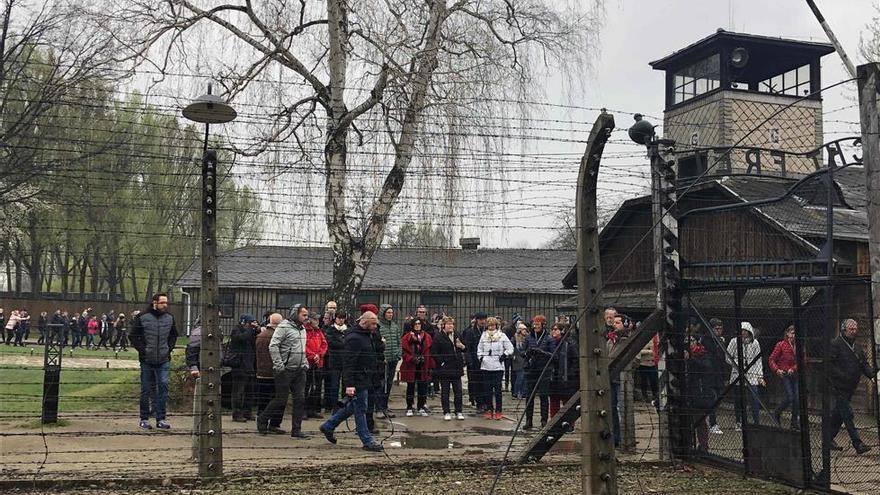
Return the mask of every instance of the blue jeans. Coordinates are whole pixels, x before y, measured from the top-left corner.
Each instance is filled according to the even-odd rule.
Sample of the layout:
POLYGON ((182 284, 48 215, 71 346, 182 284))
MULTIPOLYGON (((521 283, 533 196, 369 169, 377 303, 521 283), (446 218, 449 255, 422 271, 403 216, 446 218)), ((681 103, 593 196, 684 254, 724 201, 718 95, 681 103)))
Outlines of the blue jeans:
POLYGON ((335 410, 337 402, 340 397, 340 388, 341 370, 335 370, 331 369, 326 372, 324 376, 324 390, 325 394, 324 399, 324 407, 329 410, 335 410))
POLYGON ((320 427, 321 431, 333 431, 344 421, 354 414, 357 434, 359 438, 364 446, 372 445, 376 442, 371 435, 368 427, 366 417, 368 397, 368 389, 365 388, 357 390, 355 396, 347 403, 345 408, 340 409, 324 423, 320 427))
POLYGON ((791 424, 796 426, 799 422, 799 391, 798 378, 795 376, 789 376, 787 375, 782 377, 782 382, 784 386, 785 394, 785 399, 781 402, 776 411, 777 415, 786 408, 791 407, 792 417, 791 424))
MULTIPOLYGON (((746 384, 752 415, 752 424, 759 424, 759 417, 761 406, 758 393, 757 386, 747 383, 746 384)), ((734 390, 735 412, 736 422, 741 424, 743 421, 744 412, 740 406, 740 396, 741 392, 740 384, 738 383, 733 386, 734 390)))
POLYGON ((524 390, 525 386, 525 374, 523 370, 512 370, 512 376, 513 386, 512 395, 515 397, 523 397, 525 394, 524 390))
POLYGON ((621 440, 621 431, 619 411, 618 404, 619 406, 619 397, 621 389, 621 383, 610 383, 611 393, 611 408, 612 420, 613 438, 615 447, 619 447, 621 440))
POLYGON ((166 420, 166 405, 168 393, 168 386, 171 363, 169 361, 161 364, 154 365, 143 362, 140 363, 140 382, 141 386, 139 407, 141 420, 148 420, 150 415, 150 399, 151 391, 154 387, 158 390, 155 399, 155 405, 156 421, 166 420))

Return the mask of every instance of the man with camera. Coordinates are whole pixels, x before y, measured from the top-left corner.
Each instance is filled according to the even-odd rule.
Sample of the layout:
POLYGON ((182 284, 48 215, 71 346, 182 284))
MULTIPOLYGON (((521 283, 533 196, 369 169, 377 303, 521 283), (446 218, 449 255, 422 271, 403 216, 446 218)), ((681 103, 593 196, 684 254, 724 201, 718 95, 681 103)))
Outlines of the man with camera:
POLYGON ((342 379, 345 395, 342 401, 342 407, 330 418, 320 426, 320 430, 329 442, 336 444, 337 440, 334 434, 335 429, 350 416, 354 415, 357 434, 363 445, 363 449, 372 452, 383 452, 383 447, 372 438, 367 422, 367 407, 369 391, 373 385, 374 375, 377 371, 377 354, 372 334, 378 328, 378 319, 376 313, 367 310, 361 316, 357 323, 346 333, 344 339, 345 349, 343 361, 343 374, 342 379))

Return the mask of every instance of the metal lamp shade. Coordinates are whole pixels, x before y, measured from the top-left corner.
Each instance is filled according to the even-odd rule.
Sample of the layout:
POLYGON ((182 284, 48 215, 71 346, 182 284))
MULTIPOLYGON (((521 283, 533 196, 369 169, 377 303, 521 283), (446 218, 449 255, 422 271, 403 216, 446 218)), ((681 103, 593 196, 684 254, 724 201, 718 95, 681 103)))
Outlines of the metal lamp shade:
POLYGON ((236 111, 219 97, 215 95, 207 94, 197 97, 193 102, 183 109, 183 116, 188 119, 196 122, 210 124, 216 124, 229 122, 235 119, 237 115, 236 111))

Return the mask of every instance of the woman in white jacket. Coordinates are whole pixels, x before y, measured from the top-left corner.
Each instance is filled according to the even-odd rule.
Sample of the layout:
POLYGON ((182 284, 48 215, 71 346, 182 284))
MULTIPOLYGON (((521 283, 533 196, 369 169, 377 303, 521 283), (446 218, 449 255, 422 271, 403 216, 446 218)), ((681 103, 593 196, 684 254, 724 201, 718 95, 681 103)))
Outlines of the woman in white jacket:
POLYGON ((499 325, 498 319, 490 317, 487 321, 486 331, 481 335, 477 350, 477 356, 480 362, 480 366, 486 381, 484 390, 486 403, 489 407, 483 416, 487 419, 501 420, 503 416, 502 411, 502 383, 504 372, 504 362, 512 357, 514 350, 513 346, 507 336, 498 329, 499 325), (493 396, 495 407, 491 407, 493 396))
POLYGON ((761 406, 757 386, 767 386, 764 377, 760 343, 756 340, 755 331, 749 322, 741 322, 741 334, 739 338, 731 340, 727 348, 727 361, 731 366, 731 374, 730 383, 733 384, 736 419, 736 431, 741 431, 741 426, 746 412, 741 407, 740 391, 741 387, 737 382, 740 366, 745 367, 746 386, 752 413, 753 424, 759 424, 759 415, 761 406), (738 361, 738 341, 742 341, 742 351, 743 361, 741 365, 738 361))

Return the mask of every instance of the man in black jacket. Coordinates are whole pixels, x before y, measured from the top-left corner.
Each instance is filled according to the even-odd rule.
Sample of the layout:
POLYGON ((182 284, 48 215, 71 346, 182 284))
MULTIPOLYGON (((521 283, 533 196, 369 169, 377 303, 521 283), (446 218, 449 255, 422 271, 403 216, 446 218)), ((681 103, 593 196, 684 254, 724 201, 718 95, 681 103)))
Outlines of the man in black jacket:
POLYGON ((255 348, 256 336, 259 332, 256 318, 251 314, 244 314, 240 316, 239 325, 231 331, 229 350, 234 355, 235 365, 231 369, 232 385, 232 404, 233 414, 232 421, 237 422, 247 422, 253 419, 252 409, 253 405, 253 392, 255 377, 256 352, 255 348))
POLYGON ((374 375, 377 369, 377 353, 372 335, 378 327, 378 319, 375 313, 368 311, 363 313, 358 322, 346 334, 344 339, 345 343, 342 379, 345 395, 349 399, 346 405, 320 426, 320 430, 328 441, 334 444, 338 441, 334 435, 335 429, 350 416, 354 414, 357 433, 363 445, 364 450, 375 452, 383 452, 383 447, 373 439, 370 433, 366 416, 369 391, 373 387, 374 375))
POLYGON ((858 323, 852 319, 842 321, 840 335, 831 342, 829 361, 829 377, 833 404, 826 434, 826 445, 830 445, 831 449, 839 450, 834 440, 842 424, 845 425, 853 446, 858 454, 863 454, 871 449, 863 443, 854 424, 854 416, 850 402, 853 395, 863 375, 874 380, 873 371, 866 358, 863 350, 856 342, 856 336, 858 332, 858 323))
POLYGON ((166 406, 170 368, 171 354, 178 336, 173 316, 167 312, 168 298, 166 294, 160 293, 153 296, 151 306, 135 319, 129 338, 132 346, 138 351, 141 371, 140 412, 140 428, 146 430, 152 429, 149 422, 151 390, 156 386, 155 405, 155 412, 157 423, 157 428, 166 430, 172 428, 166 420, 166 406))
POLYGON ((346 322, 347 317, 346 312, 333 310, 334 321, 323 329, 328 345, 328 351, 325 357, 324 391, 325 391, 324 405, 326 412, 336 413, 339 396, 340 380, 342 375, 345 346, 344 339, 348 329, 346 322))

